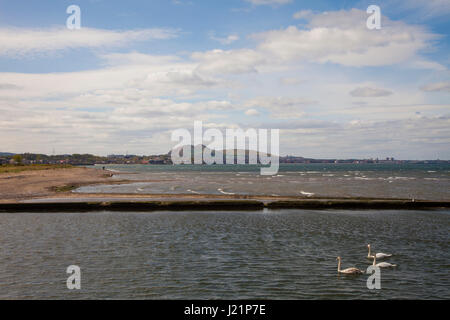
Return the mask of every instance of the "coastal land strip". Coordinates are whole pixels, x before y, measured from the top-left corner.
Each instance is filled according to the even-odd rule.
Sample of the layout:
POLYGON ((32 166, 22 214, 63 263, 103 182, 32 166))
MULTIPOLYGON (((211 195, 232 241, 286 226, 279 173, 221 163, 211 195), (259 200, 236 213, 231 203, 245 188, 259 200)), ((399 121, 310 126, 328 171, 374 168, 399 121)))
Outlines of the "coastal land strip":
MULTIPOLYGON (((121 180, 119 173, 81 167, 74 167, 0 174, 0 212, 23 212, 110 211, 146 211, 171 210, 239 210, 292 209, 435 209, 450 208, 450 201, 432 201, 407 199, 339 198, 301 197, 293 196, 262 196, 240 195, 184 194, 116 194, 94 193, 85 194, 73 193, 72 190, 82 186, 101 184, 118 184, 133 183, 137 181, 121 180)), ((144 182, 159 182, 150 180, 144 182)))

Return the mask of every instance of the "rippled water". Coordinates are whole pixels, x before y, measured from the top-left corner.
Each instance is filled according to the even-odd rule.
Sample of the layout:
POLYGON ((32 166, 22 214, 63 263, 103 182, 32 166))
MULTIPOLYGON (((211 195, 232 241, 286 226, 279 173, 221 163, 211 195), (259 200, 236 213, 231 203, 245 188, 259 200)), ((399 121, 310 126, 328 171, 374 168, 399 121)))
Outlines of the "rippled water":
POLYGON ((103 212, 89 213, 0 213, 0 298, 53 299, 92 298, 183 299, 261 298, 266 299, 340 299, 357 298, 370 299, 401 298, 411 299, 450 298, 450 258, 449 243, 450 211, 343 211, 268 210, 256 212, 170 212, 136 213, 103 212), (355 276, 337 276, 336 256, 342 256, 343 268, 354 266, 365 269, 369 264, 365 257, 367 253, 366 243, 371 243, 374 250, 395 254, 389 261, 398 264, 398 268, 390 270, 382 269, 381 290, 368 290, 366 286, 367 275, 355 276), (66 288, 66 267, 73 264, 81 266, 81 291, 71 291, 66 288))
POLYGON ((227 194, 262 195, 296 196, 303 197, 313 196, 326 197, 365 197, 421 199, 426 200, 450 200, 450 165, 446 164, 309 164, 282 164, 278 175, 272 176, 261 176, 257 166, 241 165, 228 165, 205 166, 185 165, 181 166, 159 165, 109 165, 108 169, 134 173, 117 175, 117 179, 142 180, 150 180, 150 182, 137 182, 119 185, 98 185, 79 188, 76 192, 87 193, 121 193, 144 194, 227 194))

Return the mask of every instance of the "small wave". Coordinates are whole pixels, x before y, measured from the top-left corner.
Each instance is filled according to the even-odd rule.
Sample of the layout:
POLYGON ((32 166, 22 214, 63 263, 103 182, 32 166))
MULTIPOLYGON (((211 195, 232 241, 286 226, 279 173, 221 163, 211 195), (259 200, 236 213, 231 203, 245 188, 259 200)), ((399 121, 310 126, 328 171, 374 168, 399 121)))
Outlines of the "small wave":
POLYGON ((220 188, 216 189, 221 193, 223 194, 230 195, 234 195, 235 193, 226 192, 224 191, 220 188))
POLYGON ((187 189, 187 192, 190 192, 195 194, 199 194, 199 192, 194 191, 190 189, 187 189))

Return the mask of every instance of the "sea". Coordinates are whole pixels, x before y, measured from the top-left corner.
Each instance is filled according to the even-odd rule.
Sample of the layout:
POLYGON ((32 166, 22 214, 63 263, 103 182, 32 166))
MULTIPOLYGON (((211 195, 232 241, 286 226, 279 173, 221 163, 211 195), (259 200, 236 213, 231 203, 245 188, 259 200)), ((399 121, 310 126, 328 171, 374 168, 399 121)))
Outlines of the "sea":
POLYGON ((446 299, 450 299, 450 210, 422 211, 273 210, 232 212, 222 211, 199 212, 193 211, 136 213, 132 212, 38 213, 0 213, 0 299, 446 299), (388 261, 398 267, 380 270, 380 289, 368 289, 367 284, 370 273, 354 276, 337 274, 337 256, 342 257, 342 268, 356 267, 366 272, 371 262, 366 257, 368 253, 367 243, 371 245, 373 251, 393 254, 388 261), (67 280, 71 275, 67 273, 67 268, 74 265, 80 268, 80 289, 68 289, 67 280))
POLYGON ((277 175, 269 176, 260 175, 260 167, 255 165, 99 165, 94 167, 122 173, 114 176, 117 180, 130 179, 131 183, 115 185, 98 185, 81 187, 75 192, 84 193, 117 193, 140 194, 181 194, 256 195, 339 198, 344 197, 388 198, 450 201, 450 164, 408 164, 281 164, 277 175))

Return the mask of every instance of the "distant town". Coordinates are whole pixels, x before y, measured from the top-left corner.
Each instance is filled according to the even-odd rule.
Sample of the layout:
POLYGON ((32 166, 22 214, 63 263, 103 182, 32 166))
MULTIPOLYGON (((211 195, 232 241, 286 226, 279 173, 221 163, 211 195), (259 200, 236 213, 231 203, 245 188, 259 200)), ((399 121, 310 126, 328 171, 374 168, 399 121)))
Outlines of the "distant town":
MULTIPOLYGON (((0 165, 22 164, 26 165, 39 164, 55 164, 80 165, 111 164, 133 164, 156 165, 172 165, 170 153, 166 154, 142 156, 136 155, 117 155, 113 154, 105 157, 101 156, 97 156, 90 154, 74 154, 52 155, 28 153, 19 154, 0 152, 0 165)), ((363 159, 315 159, 289 155, 279 157, 279 163, 295 163, 299 164, 326 163, 345 163, 356 164, 379 163, 391 163, 395 164, 412 163, 434 164, 439 163, 450 163, 450 160, 398 160, 391 157, 381 159, 377 158, 363 159)))

